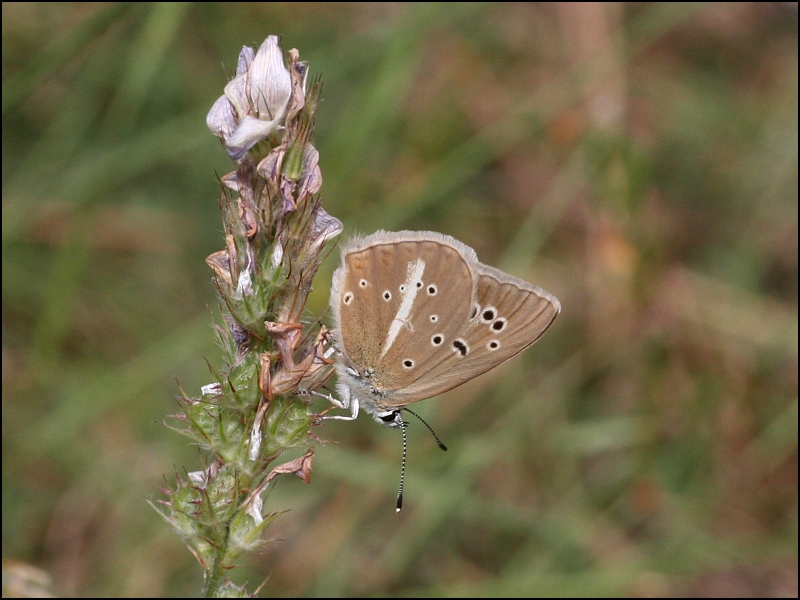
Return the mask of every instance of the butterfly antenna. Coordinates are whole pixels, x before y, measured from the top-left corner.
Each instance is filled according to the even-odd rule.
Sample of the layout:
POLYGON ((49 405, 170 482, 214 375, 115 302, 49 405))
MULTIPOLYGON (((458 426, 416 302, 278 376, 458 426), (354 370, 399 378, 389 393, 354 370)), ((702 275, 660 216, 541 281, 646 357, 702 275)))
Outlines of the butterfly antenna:
POLYGON ((414 416, 422 422, 429 430, 435 439, 438 445, 443 451, 447 451, 447 447, 443 444, 435 432, 429 424, 420 416, 411 410, 407 408, 403 407, 402 410, 408 412, 414 416))
POLYGON ((397 412, 397 418, 399 422, 403 437, 403 450, 401 472, 399 488, 396 507, 396 512, 400 512, 402 507, 404 481, 407 453, 407 436, 406 429, 407 425, 403 420, 399 410, 397 412))

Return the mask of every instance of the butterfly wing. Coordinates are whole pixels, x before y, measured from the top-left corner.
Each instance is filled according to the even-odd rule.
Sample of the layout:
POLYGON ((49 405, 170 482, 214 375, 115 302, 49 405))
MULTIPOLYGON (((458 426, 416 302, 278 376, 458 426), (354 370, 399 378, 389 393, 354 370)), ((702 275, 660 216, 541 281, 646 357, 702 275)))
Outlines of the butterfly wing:
POLYGON ((400 263, 391 258, 385 247, 372 246, 365 248, 344 249, 343 253, 342 266, 334 273, 331 302, 341 352, 357 367, 374 367, 380 355, 382 342, 386 339, 392 321, 400 306, 401 294, 382 285, 382 281, 390 281, 404 275, 398 271, 400 263), (389 290, 389 298, 383 298, 379 295, 389 290))
POLYGON ((385 285, 369 294, 355 294, 349 307, 340 302, 343 317, 351 313, 365 324, 360 332, 345 326, 343 340, 347 353, 357 365, 374 368, 373 382, 383 393, 374 403, 381 408, 389 409, 421 400, 451 389, 509 359, 538 340, 560 312, 560 305, 554 297, 540 288, 480 263, 471 249, 450 237, 430 232, 400 232, 387 240, 377 234, 382 243, 371 243, 370 237, 361 242, 361 247, 345 255, 345 265, 349 265, 345 288, 350 289, 360 282, 355 275, 380 282, 394 281, 396 291, 385 285), (391 300, 383 300, 384 310, 376 310, 374 292, 384 292, 383 287, 392 292, 391 300), (381 324, 369 323, 373 318, 381 324))
POLYGON ((431 363, 429 372, 395 396, 395 402, 401 406, 410 398, 433 396, 453 388, 491 369, 519 353, 537 341, 551 325, 560 312, 558 300, 542 289, 490 267, 479 264, 476 269, 477 289, 472 318, 464 325, 456 338, 450 340, 449 353, 436 363, 431 363))

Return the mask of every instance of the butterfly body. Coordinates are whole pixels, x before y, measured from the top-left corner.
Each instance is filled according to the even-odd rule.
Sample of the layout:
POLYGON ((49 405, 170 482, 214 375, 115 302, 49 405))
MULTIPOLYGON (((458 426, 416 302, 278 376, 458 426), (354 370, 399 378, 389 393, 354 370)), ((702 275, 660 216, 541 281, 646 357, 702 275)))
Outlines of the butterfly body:
POLYGON ((402 423, 398 411, 405 405, 428 398, 453 388, 507 360, 538 340, 561 311, 559 301, 546 291, 480 262, 472 249, 451 237, 435 232, 380 232, 351 240, 342 248, 342 264, 334 274, 331 296, 331 306, 335 322, 336 345, 340 352, 336 365, 341 402, 355 417, 360 407, 382 423, 396 426, 402 423))

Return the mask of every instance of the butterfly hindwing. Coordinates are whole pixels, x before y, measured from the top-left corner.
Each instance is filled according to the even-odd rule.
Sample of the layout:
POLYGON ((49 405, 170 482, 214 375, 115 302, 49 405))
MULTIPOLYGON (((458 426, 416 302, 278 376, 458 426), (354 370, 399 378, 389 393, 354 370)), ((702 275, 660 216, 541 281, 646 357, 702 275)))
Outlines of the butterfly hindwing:
POLYGON ((342 349, 355 365, 372 365, 376 363, 381 351, 380 344, 386 337, 390 324, 400 305, 399 294, 391 294, 388 300, 379 296, 383 291, 379 279, 397 278, 400 274, 395 270, 399 267, 394 261, 388 260, 384 253, 374 247, 346 254, 343 258, 343 266, 335 273, 333 286, 338 295, 338 305, 333 307, 339 327, 339 336, 342 349))
POLYGON ((466 319, 463 314, 452 313, 452 323, 447 320, 442 326, 450 325, 438 351, 428 356, 420 374, 413 382, 395 390, 386 403, 387 407, 400 406, 447 391, 487 371, 514 356, 538 340, 558 315, 561 307, 555 298, 541 289, 476 261, 471 267, 475 290, 466 319))
POLYGON ((448 365, 449 372, 444 377, 462 382, 485 372, 506 361, 536 342, 550 326, 561 310, 558 301, 542 289, 484 265, 479 265, 482 272, 478 277, 476 300, 477 313, 462 334, 467 348, 454 353, 455 361, 448 365))

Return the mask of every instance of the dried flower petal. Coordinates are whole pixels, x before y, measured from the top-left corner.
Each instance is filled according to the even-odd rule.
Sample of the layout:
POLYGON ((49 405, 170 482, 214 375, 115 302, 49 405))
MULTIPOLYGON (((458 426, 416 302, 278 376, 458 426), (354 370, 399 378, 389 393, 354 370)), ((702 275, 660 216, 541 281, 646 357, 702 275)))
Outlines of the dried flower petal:
POLYGON ((231 268, 231 264, 227 250, 222 250, 209 255, 206 259, 206 263, 214 272, 216 276, 230 287, 232 287, 231 268))
POLYGON ((254 520, 256 525, 260 525, 264 521, 262 514, 263 505, 263 501, 260 493, 252 496, 252 498, 249 503, 246 512, 246 514, 251 516, 254 520))
POLYGON ((319 153, 313 145, 309 143, 305 147, 301 179, 301 186, 298 195, 312 195, 318 193, 322 184, 322 175, 319 166, 319 153))
POLYGON ((220 182, 227 188, 237 192, 240 188, 238 173, 235 171, 225 175, 220 178, 220 182))
POLYGON ((240 299, 244 297, 252 294, 252 278, 249 269, 247 269, 241 272, 237 283, 236 292, 236 296, 240 299))
MULTIPOLYGON (((281 367, 271 377, 269 383, 270 395, 281 395, 293 393, 315 391, 324 385, 332 375, 333 369, 333 362, 326 357, 327 351, 324 345, 328 343, 328 330, 323 326, 318 333, 314 343, 304 348, 292 355, 290 360, 284 361, 281 367)), ((297 341, 292 340, 292 350, 297 341)))
POLYGON ((305 89, 308 70, 308 64, 304 62, 299 61, 299 52, 295 49, 290 49, 289 54, 290 71, 292 86, 292 91, 290 100, 287 109, 287 119, 293 118, 305 105, 305 89))
POLYGON ((249 459, 254 462, 258 458, 261 442, 261 429, 267 409, 269 408, 269 402, 263 397, 260 402, 252 428, 250 436, 249 459))
POLYGON ((303 329, 301 323, 275 323, 267 321, 265 324, 266 331, 275 338, 275 345, 280 353, 283 364, 291 368, 295 365, 293 355, 303 329))
POLYGON ((235 343, 240 347, 249 341, 251 337, 249 331, 243 327, 233 319, 228 316, 225 319, 228 324, 230 333, 235 343))
POLYGON ((259 380, 259 386, 263 395, 269 400, 273 399, 270 387, 271 385, 271 359, 269 353, 262 353, 260 361, 261 372, 259 380))
POLYGON ((282 244, 278 240, 274 245, 271 258, 271 262, 272 266, 276 268, 280 266, 282 263, 284 253, 282 244))
POLYGON ((234 280, 238 280, 239 271, 238 268, 238 250, 236 244, 235 238, 232 234, 226 235, 226 250, 229 260, 230 279, 229 284, 234 280))
POLYGON ((288 474, 293 473, 302 479, 307 483, 310 483, 310 478, 313 460, 314 448, 312 447, 301 457, 280 465, 271 470, 266 479, 267 482, 280 474, 288 474))
POLYGON ((341 221, 327 213, 322 207, 318 207, 315 211, 314 216, 314 223, 308 238, 310 242, 309 249, 318 254, 326 243, 343 232, 343 225, 341 221))
POLYGON ((280 172, 283 158, 285 154, 285 146, 279 146, 271 151, 257 166, 257 172, 265 178, 274 183, 277 182, 280 172))
POLYGON ((245 234, 248 239, 252 239, 256 234, 258 230, 258 223, 252 203, 253 202, 248 202, 246 198, 239 198, 238 207, 240 220, 246 229, 245 234))
POLYGON ((256 522, 256 524, 260 524, 263 519, 261 512, 263 505, 261 495, 264 491, 271 480, 281 474, 286 474, 293 473, 309 484, 313 461, 314 449, 312 446, 303 456, 278 466, 273 469, 251 493, 246 502, 248 506, 246 513, 250 515, 256 522))
POLYGON ((283 176, 280 188, 283 201, 283 214, 285 215, 297 211, 297 205, 294 194, 296 187, 296 183, 283 176))

